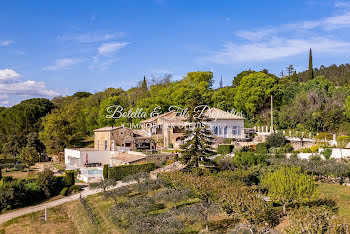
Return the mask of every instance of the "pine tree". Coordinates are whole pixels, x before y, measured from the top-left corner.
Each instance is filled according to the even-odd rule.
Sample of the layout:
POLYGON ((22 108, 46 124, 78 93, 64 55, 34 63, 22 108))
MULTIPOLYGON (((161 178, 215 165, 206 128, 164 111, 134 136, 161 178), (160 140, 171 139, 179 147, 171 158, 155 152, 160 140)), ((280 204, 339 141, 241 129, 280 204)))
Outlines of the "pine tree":
POLYGON ((314 77, 313 67, 312 60, 312 51, 310 47, 309 60, 308 75, 308 80, 312 80, 314 77))
POLYGON ((196 107, 202 104, 201 100, 201 96, 198 92, 194 92, 193 97, 191 103, 188 108, 189 109, 189 113, 186 123, 190 126, 187 126, 185 133, 183 137, 184 143, 181 147, 184 151, 182 153, 182 160, 186 163, 188 167, 199 167, 200 161, 206 164, 210 161, 206 157, 213 155, 214 151, 213 152, 211 146, 213 143, 213 137, 211 136, 211 132, 208 128, 207 124, 208 118, 202 114, 198 114, 202 111, 200 110, 195 110, 196 107))

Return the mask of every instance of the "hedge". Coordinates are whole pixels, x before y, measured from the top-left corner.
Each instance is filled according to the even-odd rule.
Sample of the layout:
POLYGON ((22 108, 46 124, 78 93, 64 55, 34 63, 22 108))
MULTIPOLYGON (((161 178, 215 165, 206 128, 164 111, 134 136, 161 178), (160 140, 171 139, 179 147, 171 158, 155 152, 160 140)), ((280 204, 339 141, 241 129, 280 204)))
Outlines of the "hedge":
POLYGON ((104 179, 108 179, 108 175, 109 165, 107 164, 105 164, 103 168, 103 177, 104 179))
POLYGON ((108 177, 110 179, 118 181, 129 175, 141 172, 149 172, 155 169, 156 167, 155 163, 152 162, 150 163, 139 164, 129 165, 115 166, 111 168, 109 168, 108 177))
POLYGON ((18 160, 17 158, 0 158, 0 164, 7 164, 11 163, 15 164, 19 161, 18 160))
POLYGON ((256 146, 256 153, 259 154, 264 154, 268 153, 268 144, 266 143, 258 143, 256 146))
POLYGON ((234 148, 234 145, 225 144, 223 145, 219 145, 217 149, 217 153, 222 155, 226 155, 232 152, 234 148))
POLYGON ((67 182, 67 186, 69 187, 74 185, 75 183, 75 177, 74 172, 76 171, 72 170, 66 170, 65 173, 67 182))

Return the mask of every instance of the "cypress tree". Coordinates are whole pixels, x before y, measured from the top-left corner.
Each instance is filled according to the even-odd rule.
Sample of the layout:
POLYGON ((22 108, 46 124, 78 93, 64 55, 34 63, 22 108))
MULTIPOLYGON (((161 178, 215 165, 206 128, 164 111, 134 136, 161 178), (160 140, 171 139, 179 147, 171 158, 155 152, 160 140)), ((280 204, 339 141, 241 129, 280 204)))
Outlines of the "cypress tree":
POLYGON ((141 88, 145 90, 148 90, 147 83, 145 76, 144 75, 144 79, 142 83, 141 88))
POLYGON ((109 166, 108 164, 105 164, 103 168, 103 177, 105 180, 108 179, 108 178, 109 174, 108 176, 109 172, 108 174, 109 166))
POLYGON ((312 80, 314 77, 313 67, 312 60, 312 51, 310 47, 309 60, 308 75, 308 80, 312 80))

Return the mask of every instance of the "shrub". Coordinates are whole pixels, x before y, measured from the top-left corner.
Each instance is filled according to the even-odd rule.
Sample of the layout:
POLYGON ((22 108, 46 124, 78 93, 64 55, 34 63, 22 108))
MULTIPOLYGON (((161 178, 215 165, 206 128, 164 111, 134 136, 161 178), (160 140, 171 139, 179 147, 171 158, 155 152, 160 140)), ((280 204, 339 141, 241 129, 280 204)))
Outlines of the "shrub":
POLYGON ((26 169, 26 165, 24 164, 16 164, 15 167, 16 171, 17 170, 23 171, 24 169, 25 167, 26 169))
POLYGON ((232 152, 234 148, 234 145, 224 144, 223 145, 219 145, 217 149, 217 153, 222 155, 226 155, 232 152))
POLYGON ((285 141, 286 141, 284 136, 282 132, 281 134, 280 132, 278 133, 273 133, 269 135, 266 139, 267 144, 271 147, 281 147, 285 145, 285 141))
POLYGON ((45 168, 44 171, 38 173, 37 178, 38 183, 40 187, 45 193, 46 196, 49 197, 54 193, 57 188, 56 186, 57 184, 57 180, 53 173, 49 168, 45 168))
POLYGON ((318 152, 318 151, 320 147, 319 145, 313 145, 315 146, 311 146, 310 149, 312 153, 314 153, 318 152))
POLYGON ((252 152, 238 152, 233 158, 233 164, 237 167, 243 166, 245 167, 249 167, 255 165, 262 164, 266 164, 266 157, 265 155, 255 154, 252 152))
POLYGON ((67 182, 67 186, 69 187, 75 184, 75 174, 74 176, 75 171, 73 170, 66 170, 65 173, 67 182))
POLYGON ((156 167, 155 163, 151 162, 153 163, 136 164, 134 165, 129 165, 115 166, 111 168, 109 168, 109 179, 114 180, 120 180, 129 175, 134 174, 140 172, 149 172, 155 169, 156 167))
POLYGON ((291 216, 289 220, 289 224, 286 230, 288 234, 289 233, 348 233, 350 227, 349 223, 345 220, 341 218, 336 216, 335 214, 323 207, 319 208, 300 208, 294 212, 291 216))
POLYGON ((332 153, 332 149, 330 148, 325 148, 321 153, 327 161, 328 160, 331 158, 332 153))
POLYGON ((81 191, 81 188, 79 186, 75 185, 71 186, 69 189, 69 193, 77 193, 81 191))
POLYGON ((65 187, 61 190, 60 195, 64 196, 68 196, 69 194, 69 188, 67 187, 65 187))
POLYGON ((340 148, 345 148, 348 144, 350 141, 350 136, 338 136, 337 139, 337 146, 340 148))
POLYGON ((108 175, 109 165, 107 164, 105 164, 103 168, 103 177, 104 179, 108 179, 108 175))
POLYGON ((258 143, 256 146, 256 153, 259 154, 264 154, 268 153, 268 144, 266 143, 258 143))
POLYGON ((319 133, 316 137, 316 143, 324 147, 327 146, 329 146, 329 142, 327 142, 333 139, 333 135, 331 133, 323 132, 324 133, 319 133))
POLYGON ((285 153, 289 153, 293 151, 293 148, 291 143, 288 143, 283 146, 283 150, 285 153))

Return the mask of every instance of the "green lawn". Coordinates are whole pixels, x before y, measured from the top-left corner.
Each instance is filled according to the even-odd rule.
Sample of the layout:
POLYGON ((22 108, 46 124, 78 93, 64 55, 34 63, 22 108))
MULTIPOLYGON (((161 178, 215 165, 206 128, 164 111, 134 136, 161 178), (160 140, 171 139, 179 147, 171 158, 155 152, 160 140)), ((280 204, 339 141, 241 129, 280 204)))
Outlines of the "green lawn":
POLYGON ((350 221, 350 187, 348 186, 340 185, 336 184, 332 184, 320 183, 319 185, 319 189, 321 197, 326 197, 334 199, 336 201, 339 208, 339 215, 343 216, 349 219, 350 221))

